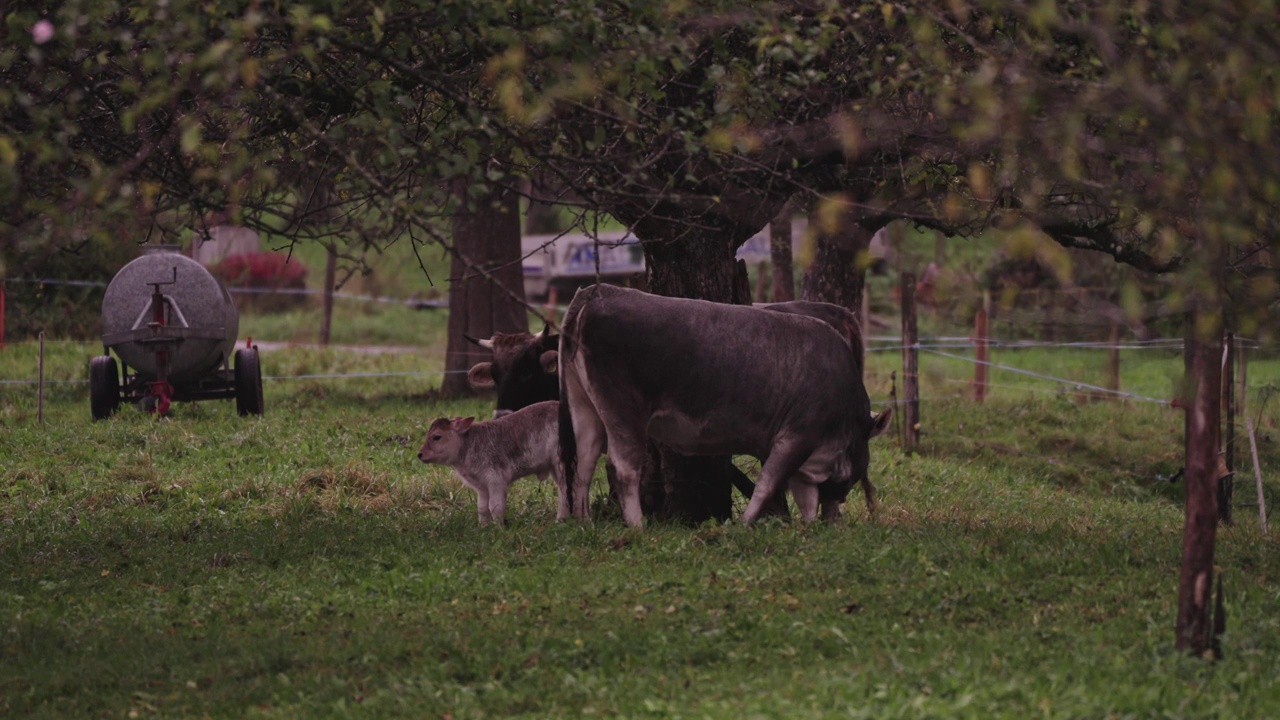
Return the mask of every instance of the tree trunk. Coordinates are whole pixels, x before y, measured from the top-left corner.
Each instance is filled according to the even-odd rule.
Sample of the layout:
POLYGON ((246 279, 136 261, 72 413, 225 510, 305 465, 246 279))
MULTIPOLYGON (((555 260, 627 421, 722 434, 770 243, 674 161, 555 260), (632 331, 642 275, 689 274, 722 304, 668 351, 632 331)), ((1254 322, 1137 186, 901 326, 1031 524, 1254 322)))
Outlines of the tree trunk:
MULTIPOLYGON (((726 521, 732 516, 732 491, 735 475, 740 475, 730 456, 683 456, 651 441, 648 461, 642 480, 642 505, 646 516, 680 520, 696 524, 711 519, 726 521)), ((745 265, 734 259, 735 246, 722 236, 705 236, 696 238, 683 237, 677 241, 658 240, 644 243, 646 259, 648 291, 655 294, 748 305, 751 300, 745 265)))
POLYGON ((795 299, 792 226, 791 218, 792 210, 792 203, 788 202, 770 224, 770 254, 772 270, 773 302, 787 302, 795 299))
POLYGON ((527 311, 522 304, 524 297, 520 252, 521 229, 518 208, 519 196, 512 192, 497 191, 481 198, 468 201, 467 187, 454 188, 463 202, 453 220, 454 250, 450 276, 448 334, 445 377, 441 387, 442 396, 455 397, 472 394, 465 374, 473 364, 490 359, 489 353, 465 340, 464 334, 480 338, 489 338, 496 332, 528 332, 527 311))
POLYGON ((1213 568, 1218 510, 1217 505, 1219 426, 1221 404, 1222 352, 1221 313, 1197 311, 1187 335, 1189 380, 1194 393, 1187 407, 1185 463, 1186 504, 1176 637, 1176 647, 1200 656, 1212 648, 1211 602, 1213 585, 1213 568))
POLYGON ((695 237, 683 237, 678 240, 657 240, 644 242, 648 292, 664 296, 701 299, 725 303, 750 304, 751 300, 745 265, 734 258, 736 247, 723 236, 709 235, 695 237))
POLYGON ((854 211, 850 210, 841 214, 841 220, 837 228, 824 228, 821 218, 811 216, 809 225, 817 231, 817 251, 813 262, 804 275, 802 289, 802 300, 833 303, 849 309, 858 317, 862 317, 861 307, 865 277, 865 267, 860 266, 859 255, 867 251, 875 231, 866 229, 856 223, 854 211))

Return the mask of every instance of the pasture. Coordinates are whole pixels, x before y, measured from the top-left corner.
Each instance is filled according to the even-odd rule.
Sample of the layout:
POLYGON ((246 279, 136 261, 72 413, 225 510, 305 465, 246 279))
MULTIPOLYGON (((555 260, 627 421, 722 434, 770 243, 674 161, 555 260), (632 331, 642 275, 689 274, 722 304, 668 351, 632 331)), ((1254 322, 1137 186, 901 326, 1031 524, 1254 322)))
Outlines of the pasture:
MULTIPOLYGON (((230 401, 180 405, 161 421, 127 408, 107 422, 90 423, 84 369, 93 344, 49 343, 44 426, 37 424, 34 386, 0 384, 0 712, 15 717, 254 717, 1067 718, 1087 717, 1262 718, 1280 715, 1280 545, 1259 532, 1255 508, 1243 507, 1217 541, 1228 619, 1219 662, 1184 657, 1172 649, 1182 525, 1181 484, 1166 481, 1180 465, 1180 413, 1145 402, 1084 402, 1055 383, 993 370, 993 396, 980 406, 966 399, 966 362, 922 355, 924 447, 905 457, 892 435, 873 444, 872 476, 882 492, 881 514, 869 522, 856 497, 837 525, 650 526, 628 531, 596 483, 593 525, 555 524, 552 484, 526 479, 513 486, 507 528, 478 527, 472 494, 444 468, 422 466, 413 455, 430 420, 442 415, 488 415, 490 399, 441 402, 433 396, 441 350, 378 355, 290 347, 263 353, 267 416, 239 419, 230 401)), ((995 350, 994 361, 1095 383, 1096 351, 995 350)), ((1166 397, 1181 359, 1172 351, 1125 352, 1124 385, 1135 393, 1166 397)), ((1256 393, 1264 474, 1280 470, 1274 404, 1256 393)), ((0 380, 34 378, 35 345, 23 342, 0 351, 0 380)), ((885 400, 900 354, 886 349, 869 355, 872 403, 885 400)), ((1250 366, 1251 385, 1267 388, 1280 364, 1260 359, 1250 366)), ((1239 501, 1253 498, 1251 475, 1237 482, 1239 501)))

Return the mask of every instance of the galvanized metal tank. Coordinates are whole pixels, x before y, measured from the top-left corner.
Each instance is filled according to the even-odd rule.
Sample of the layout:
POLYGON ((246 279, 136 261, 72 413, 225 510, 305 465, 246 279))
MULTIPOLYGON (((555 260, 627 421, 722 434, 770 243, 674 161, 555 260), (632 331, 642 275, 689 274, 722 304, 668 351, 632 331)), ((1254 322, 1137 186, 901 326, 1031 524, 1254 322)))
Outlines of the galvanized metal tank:
POLYGON ((159 338, 181 339, 169 354, 168 381, 177 385, 195 381, 225 364, 238 336, 238 314, 233 300, 226 287, 201 264, 183 255, 175 245, 144 247, 144 254, 125 265, 114 277, 106 290, 102 305, 103 343, 117 354, 123 363, 143 377, 153 378, 157 375, 155 346, 148 343, 159 338), (164 321, 161 328, 154 321, 153 293, 158 289, 164 298, 164 321))

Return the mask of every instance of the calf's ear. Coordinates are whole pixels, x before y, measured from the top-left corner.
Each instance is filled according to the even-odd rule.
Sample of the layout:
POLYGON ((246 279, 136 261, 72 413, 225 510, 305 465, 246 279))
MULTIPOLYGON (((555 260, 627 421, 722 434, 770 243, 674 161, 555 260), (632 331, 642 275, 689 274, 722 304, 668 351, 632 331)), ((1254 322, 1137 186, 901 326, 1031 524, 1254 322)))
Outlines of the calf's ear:
POLYGON ((474 417, 467 417, 465 418, 455 418, 452 423, 453 429, 460 434, 465 434, 471 427, 475 419, 474 417))
POLYGON ((492 373, 492 362, 481 362, 473 366, 468 372, 468 382, 473 389, 489 389, 495 387, 495 383, 492 373))
POLYGON ((541 354, 540 358, 540 362, 544 370, 550 374, 556 374, 558 370, 558 351, 553 350, 549 350, 541 354))
POLYGON ((889 406, 884 410, 873 418, 872 426, 870 434, 868 438, 869 440, 883 433, 888 429, 892 419, 893 411, 893 407, 889 406))

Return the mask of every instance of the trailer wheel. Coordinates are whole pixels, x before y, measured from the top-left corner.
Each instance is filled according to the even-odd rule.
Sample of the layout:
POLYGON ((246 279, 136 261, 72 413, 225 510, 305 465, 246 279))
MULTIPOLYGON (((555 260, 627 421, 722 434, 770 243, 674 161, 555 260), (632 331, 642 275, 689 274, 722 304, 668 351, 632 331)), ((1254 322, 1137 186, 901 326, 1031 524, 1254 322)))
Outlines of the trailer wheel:
POLYGON ((92 357, 90 364, 89 377, 90 387, 92 416, 94 420, 102 420, 108 418, 118 409, 120 402, 120 378, 117 364, 114 358, 109 355, 92 357))
POLYGON ((235 366, 234 371, 236 404, 239 415, 264 415, 263 387, 258 353, 256 348, 247 348, 235 351, 235 366))

